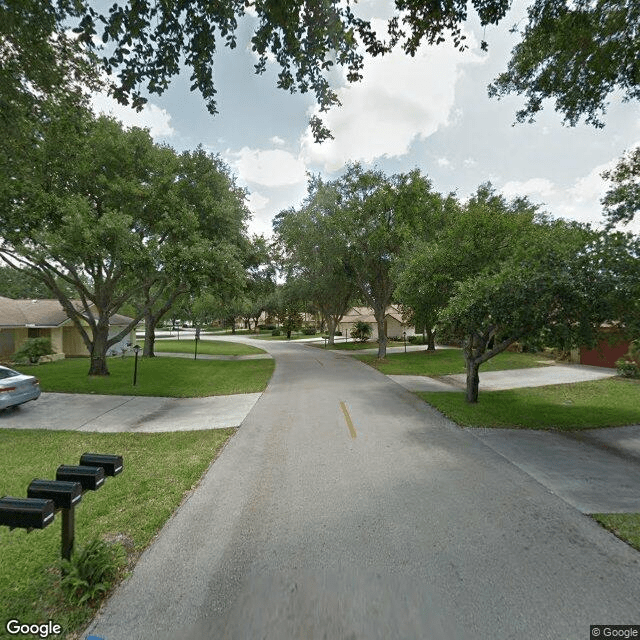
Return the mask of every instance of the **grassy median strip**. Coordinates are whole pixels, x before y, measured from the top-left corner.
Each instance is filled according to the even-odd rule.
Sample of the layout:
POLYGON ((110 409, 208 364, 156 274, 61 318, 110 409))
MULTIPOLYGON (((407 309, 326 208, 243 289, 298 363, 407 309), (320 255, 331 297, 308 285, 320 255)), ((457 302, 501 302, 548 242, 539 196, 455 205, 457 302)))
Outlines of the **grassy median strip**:
POLYGON ((612 533, 636 549, 640 551, 640 513, 617 513, 615 514, 592 514, 593 518, 612 533))
MULTIPOLYGON (((438 349, 434 351, 417 351, 402 353, 388 354, 386 358, 379 360, 374 354, 362 354, 354 357, 388 375, 418 375, 433 376, 464 373, 466 369, 463 355, 461 349, 438 349)), ((482 365, 480 374, 482 378, 482 372, 522 368, 539 367, 553 362, 541 354, 502 352, 482 365)))
POLYGON ((163 357, 138 359, 137 386, 133 387, 134 357, 114 357, 108 359, 109 377, 91 377, 87 375, 89 362, 87 358, 69 359, 40 365, 36 367, 22 367, 20 371, 39 377, 43 391, 57 392, 176 397, 201 397, 242 393, 260 392, 264 390, 274 370, 274 361, 269 359, 232 361, 216 360, 195 360, 180 358, 163 357))
POLYGON ((464 392, 417 392, 418 395, 461 426, 474 427, 506 428, 549 429, 567 430, 640 424, 640 381, 617 378, 607 378, 602 380, 499 391, 480 391, 478 404, 470 404, 465 401, 464 392))
MULTIPOLYGON (((260 348, 245 344, 218 340, 198 340, 198 345, 197 350, 198 354, 213 355, 228 355, 235 356, 261 354, 267 353, 260 348)), ((170 340, 158 339, 155 343, 155 352, 182 353, 194 354, 195 349, 195 339, 170 340)), ((142 347, 143 342, 139 340, 139 343, 142 347)))
MULTIPOLYGON (((75 543, 81 547, 95 537, 123 541, 131 562, 146 548, 184 497, 197 483, 235 430, 229 429, 151 434, 124 433, 108 434, 37 430, 2 430, 0 434, 0 494, 25 498, 29 484, 34 478, 53 479, 59 464, 78 464, 81 454, 88 451, 123 455, 125 467, 122 474, 108 479, 98 491, 85 493, 76 510, 75 543)), ((4 623, 10 619, 18 619, 28 624, 43 623, 50 619, 63 627, 63 638, 82 627, 93 614, 97 605, 72 606, 63 598, 59 587, 60 569, 61 516, 58 512, 53 523, 46 528, 27 534, 26 530, 0 527, 0 545, 4 559, 0 566, 0 638, 8 638, 4 623)))

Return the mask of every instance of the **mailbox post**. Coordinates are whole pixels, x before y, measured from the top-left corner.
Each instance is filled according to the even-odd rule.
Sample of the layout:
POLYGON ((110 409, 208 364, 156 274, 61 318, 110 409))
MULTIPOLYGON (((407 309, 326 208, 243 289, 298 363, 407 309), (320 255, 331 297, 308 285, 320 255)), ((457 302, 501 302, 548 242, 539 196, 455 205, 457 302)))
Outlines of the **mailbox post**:
POLYGON ((4 525, 12 528, 42 529, 52 522, 56 511, 62 510, 61 554, 63 558, 70 560, 74 543, 75 507, 80 501, 84 492, 88 490, 98 490, 104 483, 105 477, 118 475, 123 469, 123 456, 89 453, 85 453, 81 457, 79 466, 62 465, 58 467, 55 480, 34 479, 30 484, 27 491, 28 495, 26 499, 7 496, 0 498, 0 526, 4 525))
POLYGON ((52 499, 56 509, 62 510, 61 554, 63 558, 70 560, 74 542, 75 507, 82 498, 82 486, 81 482, 63 481, 59 480, 53 481, 34 479, 28 487, 28 497, 52 499))

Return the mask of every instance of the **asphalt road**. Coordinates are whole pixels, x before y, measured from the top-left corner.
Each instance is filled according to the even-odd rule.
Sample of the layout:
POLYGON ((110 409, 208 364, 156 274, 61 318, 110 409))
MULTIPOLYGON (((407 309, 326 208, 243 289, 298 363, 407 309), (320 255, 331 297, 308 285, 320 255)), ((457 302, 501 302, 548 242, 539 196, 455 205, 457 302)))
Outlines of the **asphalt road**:
POLYGON ((154 545, 144 554, 130 579, 119 588, 88 632, 108 640, 161 638, 286 640, 295 638, 336 640, 405 639, 512 639, 587 640, 591 624, 640 624, 640 555, 549 490, 470 432, 463 431, 382 374, 343 355, 294 344, 264 342, 277 360, 273 381, 197 489, 164 528, 154 545))

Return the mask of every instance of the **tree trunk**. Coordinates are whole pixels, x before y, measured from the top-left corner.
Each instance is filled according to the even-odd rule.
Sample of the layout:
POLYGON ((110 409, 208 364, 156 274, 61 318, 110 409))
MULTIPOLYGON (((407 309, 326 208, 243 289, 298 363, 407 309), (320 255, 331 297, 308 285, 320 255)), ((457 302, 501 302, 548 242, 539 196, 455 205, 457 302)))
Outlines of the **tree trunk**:
POLYGON ((435 350, 435 332, 433 329, 429 328, 426 330, 427 334, 428 346, 426 350, 431 351, 435 350))
POLYGON ((335 333, 336 323, 333 317, 329 316, 327 319, 328 343, 330 345, 335 345, 335 333))
POLYGON ((386 357, 387 336, 386 335, 384 324, 385 309, 381 310, 383 311, 376 310, 375 315, 377 324, 378 332, 378 359, 382 359, 386 357))
POLYGON ((478 403, 479 376, 479 365, 475 359, 466 359, 466 401, 469 403, 478 403))
POLYGON ((155 331, 157 323, 157 319, 150 313, 145 314, 145 337, 143 351, 143 356, 148 357, 155 357, 154 346, 155 348, 155 331))
POLYGON ((93 336, 92 346, 90 354, 90 368, 88 374, 90 376, 106 376, 110 375, 108 370, 106 358, 108 335, 108 320, 104 321, 100 317, 93 336))

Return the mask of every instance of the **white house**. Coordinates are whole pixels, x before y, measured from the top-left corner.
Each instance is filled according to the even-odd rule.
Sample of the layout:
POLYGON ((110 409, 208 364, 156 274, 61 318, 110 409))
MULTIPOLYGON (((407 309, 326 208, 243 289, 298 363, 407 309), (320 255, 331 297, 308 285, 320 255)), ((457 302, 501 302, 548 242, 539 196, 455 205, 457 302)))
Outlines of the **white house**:
MULTIPOLYGON (((378 336, 378 332, 377 323, 372 309, 367 307, 353 307, 343 317, 339 324, 339 329, 343 335, 349 336, 351 330, 358 321, 363 321, 370 325, 372 329, 371 340, 377 340, 378 336)), ((415 335, 415 330, 414 326, 404 323, 400 310, 396 307, 392 305, 386 309, 384 325, 387 338, 397 338, 402 339, 404 331, 407 336, 415 335)))

